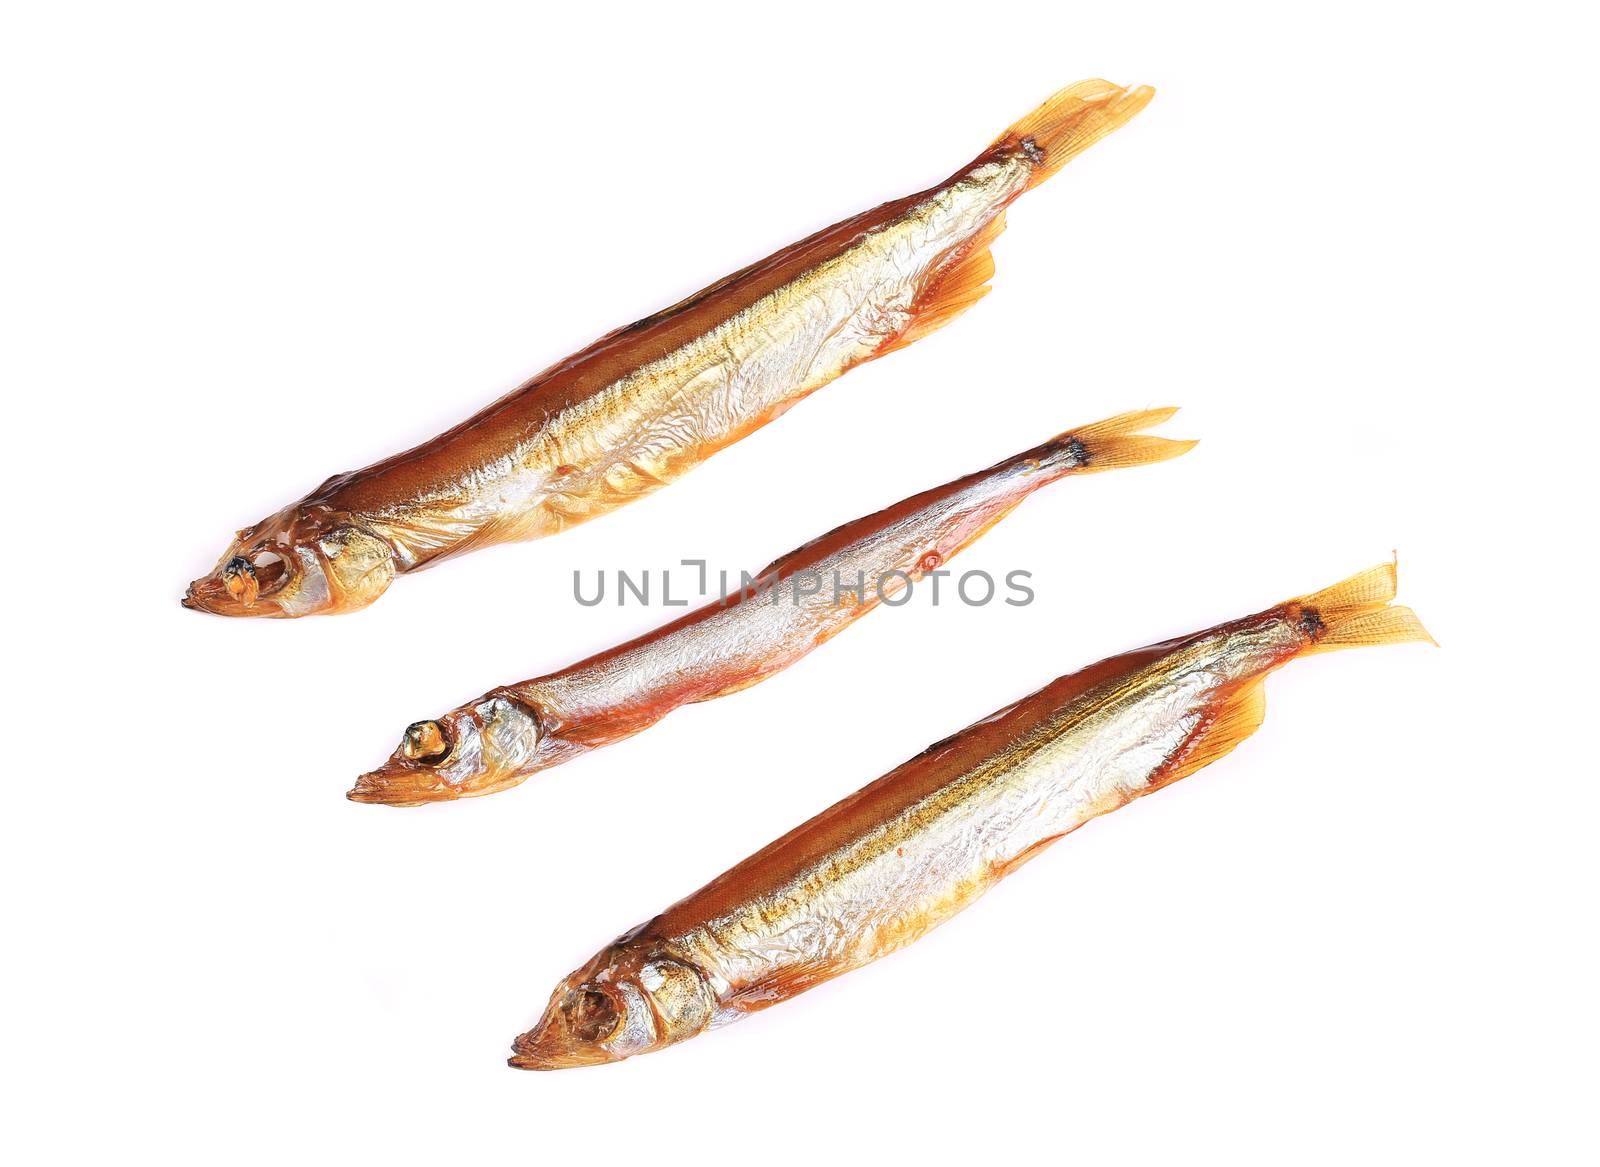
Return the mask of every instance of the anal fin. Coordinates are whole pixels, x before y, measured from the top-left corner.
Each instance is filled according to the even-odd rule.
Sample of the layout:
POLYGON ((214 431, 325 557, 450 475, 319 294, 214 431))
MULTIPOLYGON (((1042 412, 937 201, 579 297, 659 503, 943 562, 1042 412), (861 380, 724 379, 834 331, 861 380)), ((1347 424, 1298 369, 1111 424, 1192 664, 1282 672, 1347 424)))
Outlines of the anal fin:
POLYGON ((1209 709, 1204 719, 1162 768, 1152 776, 1144 793, 1149 793, 1190 775, 1225 756, 1260 727, 1265 717, 1264 675, 1242 683, 1209 709))
POLYGON ((934 272, 915 297, 910 323, 899 335, 885 343, 877 355, 893 352, 918 340, 946 325, 979 301, 990 291, 989 281, 993 276, 995 267, 990 247, 1005 228, 1005 211, 1001 210, 942 266, 934 272))

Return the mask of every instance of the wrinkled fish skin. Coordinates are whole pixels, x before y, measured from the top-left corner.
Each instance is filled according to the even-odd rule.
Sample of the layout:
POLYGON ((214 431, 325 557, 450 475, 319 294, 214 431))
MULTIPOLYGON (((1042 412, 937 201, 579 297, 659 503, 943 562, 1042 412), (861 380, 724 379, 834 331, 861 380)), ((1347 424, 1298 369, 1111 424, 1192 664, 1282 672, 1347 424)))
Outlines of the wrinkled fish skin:
MULTIPOLYGON (((665 311, 604 337, 432 441, 362 470, 334 476, 305 498, 237 535, 211 574, 193 582, 184 602, 189 607, 229 615, 288 616, 352 610, 369 604, 399 575, 470 549, 553 534, 650 493, 775 417, 849 368, 902 342, 920 312, 935 326, 950 317, 949 306, 919 299, 994 229, 1005 206, 1056 167, 1033 142, 1010 134, 944 184, 864 213, 791 246, 665 311), (330 545, 360 544, 355 555, 342 559, 330 545)), ((1071 87, 1071 117, 1109 126, 1062 146, 1061 160, 1133 115, 1149 95, 1097 82, 1071 87)))
MULTIPOLYGON (((458 463, 417 491, 393 491, 389 473, 365 471, 340 488, 338 505, 370 515, 371 529, 392 544, 406 571, 457 549, 469 537, 495 542, 545 536, 599 515, 659 488, 872 354, 907 325, 916 291, 933 267, 985 225, 1028 181, 1026 159, 1014 156, 976 167, 946 186, 914 200, 879 225, 857 224, 847 245, 831 240, 829 259, 798 271, 731 312, 691 303, 626 331, 544 377, 543 386, 570 383, 574 392, 519 392, 467 425, 474 431, 490 426, 520 434, 506 449, 458 463), (667 325, 707 314, 721 318, 679 344, 667 325)), ((766 281, 746 277, 756 290, 766 281)))
POLYGON ((488 794, 517 784, 536 772, 644 730, 677 708, 741 690, 783 670, 871 610, 944 565, 1037 489, 1071 474, 1163 461, 1195 444, 1131 432, 1167 420, 1171 408, 1126 414, 1070 431, 981 471, 926 491, 835 529, 770 564, 746 587, 634 640, 551 674, 497 689, 432 721, 415 723, 387 763, 357 780, 351 800, 402 806, 488 794), (412 731, 425 731, 432 748, 419 757, 412 731))
POLYGON ((1109 659, 1051 684, 938 744, 829 809, 609 946, 558 986, 540 1023, 517 1040, 511 1065, 536 1070, 603 1063, 664 1047, 777 1002, 905 946, 976 900, 992 885, 1065 834, 1216 759, 1260 724, 1260 683, 1267 673, 1302 653, 1322 648, 1428 638, 1409 610, 1374 601, 1369 572, 1342 585, 1196 634, 1109 659), (651 989, 662 966, 672 967, 671 1000, 661 1005, 651 989))

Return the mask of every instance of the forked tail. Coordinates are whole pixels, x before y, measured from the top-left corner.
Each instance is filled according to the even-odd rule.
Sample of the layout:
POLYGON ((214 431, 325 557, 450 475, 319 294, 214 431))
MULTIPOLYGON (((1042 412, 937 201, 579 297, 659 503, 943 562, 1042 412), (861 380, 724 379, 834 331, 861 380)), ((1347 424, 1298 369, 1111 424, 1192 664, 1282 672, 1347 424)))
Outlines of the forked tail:
POLYGON ((1297 610, 1301 625, 1311 636, 1313 644, 1309 651, 1326 651, 1345 648, 1419 641, 1438 645, 1409 607, 1390 604, 1397 592, 1396 561, 1368 569, 1320 591, 1289 601, 1291 609, 1297 610))
MULTIPOLYGON (((1148 103, 1155 91, 1146 85, 1129 90, 1099 79, 1083 81, 1063 89, 1005 131, 974 164, 1003 153, 1009 157, 1024 155, 1031 168, 1024 190, 1037 186, 1085 149, 1126 123, 1148 103)), ((959 317, 988 293, 995 267, 990 248, 1006 225, 1003 207, 933 270, 918 289, 905 327, 887 338, 875 355, 882 355, 907 346, 959 317)), ((1008 204, 1020 190, 1003 200, 1008 204)))
POLYGON ((1063 433, 1024 455, 1044 469, 1068 473, 1089 473, 1163 461, 1179 456, 1195 446, 1197 440, 1177 440, 1133 432, 1164 423, 1177 412, 1176 406, 1125 413, 1063 433))
MULTIPOLYGON (((1368 569, 1330 587, 1286 602, 1281 607, 1306 635, 1308 641, 1298 652, 1318 652, 1342 648, 1433 640, 1410 608, 1390 604, 1396 593, 1396 564, 1392 562, 1368 569)), ((1190 736, 1138 793, 1143 794, 1181 779, 1227 754, 1260 727, 1265 716, 1264 683, 1274 664, 1222 689, 1218 698, 1207 706, 1190 736)))
POLYGON ((1028 156, 1036 168, 1028 186, 1037 186, 1085 149, 1124 125, 1149 103, 1155 92, 1150 86, 1127 88, 1094 78, 1064 88, 1006 130, 991 147, 1015 142, 1028 156))

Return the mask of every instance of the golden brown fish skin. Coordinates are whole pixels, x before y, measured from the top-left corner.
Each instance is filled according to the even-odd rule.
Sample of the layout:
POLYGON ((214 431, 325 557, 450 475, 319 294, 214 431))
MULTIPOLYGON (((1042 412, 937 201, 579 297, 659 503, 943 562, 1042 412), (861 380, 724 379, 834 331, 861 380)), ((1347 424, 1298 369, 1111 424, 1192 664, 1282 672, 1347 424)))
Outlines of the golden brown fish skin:
POLYGON ((929 572, 939 570, 1034 491, 1069 475, 1165 461, 1195 445, 1133 432, 1168 420, 1174 409, 1128 413, 1074 429, 986 469, 931 489, 829 532, 773 562, 739 593, 710 603, 634 640, 549 675, 500 688, 433 721, 413 723, 389 761, 359 779, 347 796, 354 801, 403 806, 494 793, 562 761, 640 732, 680 706, 737 692, 781 671, 929 572), (528 739, 516 741, 518 726, 528 739))
POLYGON ((752 432, 848 369, 940 327, 982 296, 993 267, 987 252, 1010 202, 1141 109, 1153 92, 1093 81, 1063 90, 945 183, 863 213, 818 233, 560 362, 438 438, 362 470, 334 476, 303 499, 238 535, 210 574, 192 583, 185 606, 220 614, 283 617, 350 611, 370 603, 399 575, 477 547, 545 536, 608 511, 672 481, 717 451, 752 432))
POLYGON ((1117 656, 1065 677, 947 739, 819 815, 612 944, 559 984, 539 1024, 516 1040, 511 1065, 535 1070, 597 1064, 659 1049, 773 1004, 907 945, 981 896, 994 883, 1082 824, 1193 772, 1229 751, 1260 724, 1264 677, 1296 656, 1329 648, 1430 639, 1410 610, 1386 605, 1394 593, 1394 567, 1385 564, 1328 589, 1191 635, 1117 656))

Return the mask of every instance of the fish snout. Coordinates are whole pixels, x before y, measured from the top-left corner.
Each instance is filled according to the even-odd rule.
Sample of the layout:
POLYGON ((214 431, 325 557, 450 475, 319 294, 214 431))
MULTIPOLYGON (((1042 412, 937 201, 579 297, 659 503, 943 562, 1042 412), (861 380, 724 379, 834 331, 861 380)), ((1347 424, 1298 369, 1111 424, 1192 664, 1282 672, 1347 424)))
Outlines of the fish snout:
POLYGON ((435 773, 415 765, 390 762, 376 770, 360 775, 345 797, 354 802, 400 806, 419 805, 423 803, 450 800, 460 797, 460 792, 435 773))
POLYGON ((506 1061, 510 1067, 523 1070, 544 1071, 608 1064, 620 1059, 598 1045, 572 1041, 561 1028, 547 1021, 542 1022, 533 1029, 517 1037, 513 1043, 513 1055, 506 1061))
POLYGON ((191 582, 179 603, 187 609, 225 616, 256 616, 273 614, 266 607, 256 606, 254 594, 249 605, 242 603, 220 570, 191 582))

